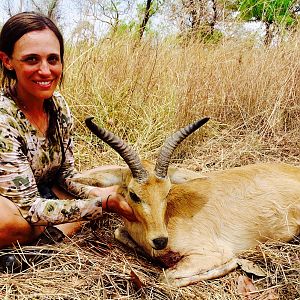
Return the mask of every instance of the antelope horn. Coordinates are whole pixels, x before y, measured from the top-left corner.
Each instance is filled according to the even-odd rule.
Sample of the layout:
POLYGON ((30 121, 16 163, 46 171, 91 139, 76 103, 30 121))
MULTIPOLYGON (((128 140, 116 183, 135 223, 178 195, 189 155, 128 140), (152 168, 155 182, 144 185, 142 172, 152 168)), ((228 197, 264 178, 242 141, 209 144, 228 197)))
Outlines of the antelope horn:
POLYGON ((180 129, 169 137, 170 138, 167 138, 160 151, 155 167, 155 172, 157 177, 161 178, 165 178, 167 175, 168 168, 170 161, 172 155, 177 146, 187 137, 207 122, 210 119, 207 117, 202 119, 201 119, 185 127, 180 129))
POLYGON ((146 181, 148 177, 148 173, 147 172, 142 165, 138 155, 134 150, 121 139, 113 134, 113 133, 98 126, 92 122, 93 117, 88 117, 85 121, 86 126, 98 137, 106 143, 116 151, 124 160, 127 164, 131 171, 132 175, 137 181, 142 182, 146 181))

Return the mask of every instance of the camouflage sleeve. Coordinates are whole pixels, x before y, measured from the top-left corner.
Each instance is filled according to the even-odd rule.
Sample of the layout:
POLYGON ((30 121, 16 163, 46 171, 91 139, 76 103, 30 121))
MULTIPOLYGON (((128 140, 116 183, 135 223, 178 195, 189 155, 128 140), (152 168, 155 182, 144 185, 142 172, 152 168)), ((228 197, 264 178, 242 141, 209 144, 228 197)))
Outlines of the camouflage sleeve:
POLYGON ((70 193, 78 197, 83 198, 88 198, 90 192, 94 187, 79 183, 72 180, 73 177, 78 174, 74 166, 73 143, 73 142, 72 138, 68 138, 68 142, 64 141, 64 149, 66 149, 65 154, 65 160, 63 164, 61 165, 59 175, 58 182, 61 187, 70 193))
POLYGON ((30 206, 38 195, 38 192, 35 179, 29 162, 25 154, 26 150, 21 137, 18 132, 17 127, 13 118, 6 118, 5 122, 1 121, 0 124, 0 194, 12 201, 20 208, 30 206))
POLYGON ((73 129, 73 118, 69 108, 66 102, 60 94, 56 94, 56 99, 62 109, 60 115, 59 113, 60 132, 62 139, 65 152, 65 160, 60 169, 58 180, 59 185, 64 189, 70 193, 78 197, 83 198, 88 198, 90 192, 94 187, 79 183, 72 180, 73 177, 78 173, 74 165, 74 156, 73 151, 74 147, 72 135, 73 129))
POLYGON ((41 199, 41 198, 36 200, 34 204, 32 205, 26 218, 27 221, 33 225, 51 225, 67 223, 71 222, 89 220, 96 219, 102 216, 102 203, 101 198, 96 198, 85 200, 71 200, 41 199))
POLYGON ((18 132, 17 127, 13 118, 7 118, 5 123, 0 121, 0 194, 16 204, 24 218, 29 222, 36 225, 58 224, 97 218, 102 215, 102 202, 100 198, 71 200, 47 199, 41 198, 37 188, 36 181, 29 161, 25 153, 27 151, 21 137, 18 132))

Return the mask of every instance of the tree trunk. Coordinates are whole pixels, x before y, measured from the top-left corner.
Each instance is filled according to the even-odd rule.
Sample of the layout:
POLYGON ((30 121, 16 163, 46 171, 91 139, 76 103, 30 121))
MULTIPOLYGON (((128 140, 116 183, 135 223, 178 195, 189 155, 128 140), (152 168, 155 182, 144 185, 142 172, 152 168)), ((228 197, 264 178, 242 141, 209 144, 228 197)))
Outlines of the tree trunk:
POLYGON ((265 46, 270 46, 270 45, 272 41, 273 33, 272 35, 271 23, 267 22, 265 22, 266 31, 264 41, 265 46))
POLYGON ((54 19, 58 16, 56 16, 57 11, 58 3, 59 5, 59 0, 52 0, 49 4, 48 8, 48 12, 47 14, 49 18, 53 20, 54 19))
POLYGON ((216 0, 212 0, 212 11, 213 9, 212 15, 213 13, 211 21, 209 22, 210 30, 210 32, 211 36, 214 32, 214 28, 216 23, 217 17, 217 13, 216 0))
POLYGON ((193 32, 197 32, 199 29, 201 24, 198 9, 197 11, 197 7, 194 1, 192 0, 190 0, 189 7, 190 7, 191 23, 191 27, 193 32))
POLYGON ((153 0, 147 0, 146 7, 143 20, 140 26, 139 31, 139 39, 141 40, 143 36, 146 26, 150 18, 150 12, 152 1, 153 0))

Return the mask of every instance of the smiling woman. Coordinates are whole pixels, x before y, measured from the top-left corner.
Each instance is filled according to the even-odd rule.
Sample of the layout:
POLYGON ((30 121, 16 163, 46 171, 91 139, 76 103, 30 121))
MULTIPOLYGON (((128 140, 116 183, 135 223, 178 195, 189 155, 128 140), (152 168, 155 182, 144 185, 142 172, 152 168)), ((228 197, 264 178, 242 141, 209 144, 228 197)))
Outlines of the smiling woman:
MULTIPOLYGON (((49 18, 39 14, 26 12, 15 15, 4 24, 0 36, 0 54, 2 74, 2 88, 0 95, 0 248, 17 243, 26 244, 37 239, 47 226, 58 225, 65 235, 70 235, 80 228, 82 221, 99 218, 104 210, 108 207, 107 202, 109 197, 109 208, 118 213, 130 219, 134 219, 131 209, 122 196, 117 194, 115 186, 106 188, 96 188, 71 181, 77 173, 74 167, 72 132, 73 127, 72 116, 66 101, 56 89, 62 79, 64 50, 63 38, 56 26, 49 18)), ((5 263, 5 259, 0 261, 5 263)))
POLYGON ((59 41, 54 33, 49 29, 29 32, 16 41, 13 53, 11 57, 4 52, 1 54, 3 65, 9 70, 14 70, 18 80, 18 84, 12 87, 12 94, 17 104, 28 119, 42 134, 45 134, 48 126, 48 121, 47 114, 44 109, 44 100, 50 98, 54 92, 62 74, 62 66, 59 41))

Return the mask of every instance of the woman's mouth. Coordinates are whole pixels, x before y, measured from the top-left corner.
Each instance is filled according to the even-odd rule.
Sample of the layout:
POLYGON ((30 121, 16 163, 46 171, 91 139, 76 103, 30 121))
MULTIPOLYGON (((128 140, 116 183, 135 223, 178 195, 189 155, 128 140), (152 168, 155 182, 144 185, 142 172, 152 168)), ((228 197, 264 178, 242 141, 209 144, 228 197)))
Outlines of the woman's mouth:
POLYGON ((52 82, 52 80, 50 81, 35 81, 36 84, 43 88, 49 88, 51 86, 52 82))

